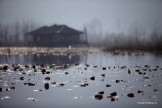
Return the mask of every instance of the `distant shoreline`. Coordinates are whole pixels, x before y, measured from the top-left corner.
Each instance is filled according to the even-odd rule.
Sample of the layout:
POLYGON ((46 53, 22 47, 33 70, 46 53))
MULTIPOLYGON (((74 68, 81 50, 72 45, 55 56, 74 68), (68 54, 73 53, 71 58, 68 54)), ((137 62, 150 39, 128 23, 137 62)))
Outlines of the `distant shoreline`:
POLYGON ((114 55, 126 54, 130 55, 132 53, 150 53, 162 55, 162 50, 139 49, 110 49, 102 47, 74 47, 70 48, 66 47, 0 47, 0 53, 1 55, 6 54, 6 55, 11 54, 31 54, 44 53, 56 55, 80 55, 90 53, 97 53, 101 52, 108 53, 112 53, 114 55))
POLYGON ((79 54, 77 55, 88 53, 96 52, 100 52, 100 49, 96 48, 80 47, 74 47, 70 48, 66 47, 0 47, 0 54, 32 54, 41 53, 45 53, 57 55, 61 55, 76 54, 76 55, 79 54))

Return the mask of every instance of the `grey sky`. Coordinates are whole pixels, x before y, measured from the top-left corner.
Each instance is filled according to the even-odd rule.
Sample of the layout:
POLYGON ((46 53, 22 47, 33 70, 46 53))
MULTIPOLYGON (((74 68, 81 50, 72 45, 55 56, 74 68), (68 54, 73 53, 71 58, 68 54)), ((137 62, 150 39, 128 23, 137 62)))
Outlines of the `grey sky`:
POLYGON ((30 19, 36 22, 41 23, 46 25, 50 25, 55 23, 60 24, 66 24, 75 28, 79 29, 83 29, 83 24, 90 24, 94 20, 98 20, 101 22, 102 28, 105 31, 112 32, 116 32, 120 30, 121 31, 127 32, 133 23, 138 22, 138 24, 141 28, 145 28, 146 31, 151 30, 151 29, 156 22, 161 28, 162 26, 162 0, 0 0, 0 22, 3 23, 12 23, 15 21, 19 21, 26 20, 30 19))

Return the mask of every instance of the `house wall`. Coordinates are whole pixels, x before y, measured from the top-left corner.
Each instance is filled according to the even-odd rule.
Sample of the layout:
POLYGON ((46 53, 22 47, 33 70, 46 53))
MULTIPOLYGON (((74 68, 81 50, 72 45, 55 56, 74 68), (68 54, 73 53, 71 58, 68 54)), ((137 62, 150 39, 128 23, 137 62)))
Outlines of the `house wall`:
POLYGON ((32 38, 31 45, 36 46, 66 46, 80 44, 80 38, 79 34, 52 34, 44 35, 40 34, 42 35, 38 34, 40 35, 34 35, 32 38))

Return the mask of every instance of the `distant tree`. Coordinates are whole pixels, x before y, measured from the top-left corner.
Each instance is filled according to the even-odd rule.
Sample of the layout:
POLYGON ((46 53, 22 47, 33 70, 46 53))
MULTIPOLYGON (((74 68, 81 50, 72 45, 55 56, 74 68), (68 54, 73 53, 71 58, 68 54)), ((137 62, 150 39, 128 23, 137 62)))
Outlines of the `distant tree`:
POLYGON ((9 35, 9 31, 8 26, 0 24, 0 43, 3 45, 7 45, 9 42, 9 37, 8 37, 9 35))
POLYGON ((21 23, 17 22, 15 22, 14 27, 14 43, 18 43, 20 39, 21 31, 21 23))
POLYGON ((160 34, 160 29, 159 24, 156 20, 152 25, 153 29, 150 35, 150 43, 153 47, 154 49, 158 50, 162 49, 162 34, 160 34))
POLYGON ((85 25, 86 30, 87 34, 87 40, 89 44, 94 45, 101 45, 102 41, 103 41, 102 36, 102 25, 100 20, 94 19, 96 20, 91 21, 90 23, 85 25))
POLYGON ((23 20, 22 23, 22 34, 24 41, 25 44, 28 45, 29 38, 28 37, 28 33, 37 27, 38 25, 35 24, 32 20, 28 20, 28 21, 23 20))

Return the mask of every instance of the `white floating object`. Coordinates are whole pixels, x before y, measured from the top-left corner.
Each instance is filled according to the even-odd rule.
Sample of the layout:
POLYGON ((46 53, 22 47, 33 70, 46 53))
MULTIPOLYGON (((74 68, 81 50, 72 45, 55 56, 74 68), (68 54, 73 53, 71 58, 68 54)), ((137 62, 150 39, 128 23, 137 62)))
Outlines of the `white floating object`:
POLYGON ((31 97, 26 99, 30 100, 28 101, 40 101, 36 98, 31 97))
POLYGON ((3 86, 7 87, 9 85, 7 83, 3 83, 3 86))
POLYGON ((75 87, 80 87, 78 86, 72 86, 75 87))
POLYGON ((74 89, 67 89, 65 90, 71 91, 74 89))
POLYGON ((81 99, 83 97, 81 97, 80 97, 77 96, 72 98, 76 99, 81 99))
POLYGON ((1 100, 10 99, 12 97, 8 96, 3 96, 1 99, 1 100))
POLYGON ((33 91, 37 92, 42 90, 36 90, 38 89, 34 90, 33 91))

